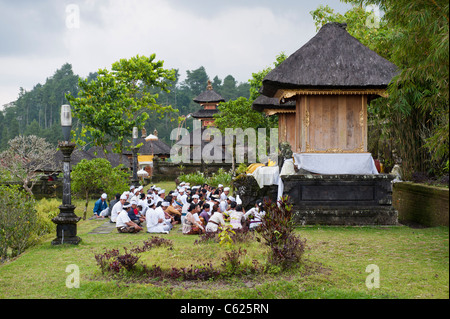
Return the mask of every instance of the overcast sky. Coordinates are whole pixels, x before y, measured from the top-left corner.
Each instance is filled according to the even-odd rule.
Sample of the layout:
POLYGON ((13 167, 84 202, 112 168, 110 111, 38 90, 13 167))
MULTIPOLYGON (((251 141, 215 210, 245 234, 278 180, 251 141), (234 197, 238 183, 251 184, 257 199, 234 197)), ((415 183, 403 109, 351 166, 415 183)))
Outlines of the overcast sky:
POLYGON ((183 79, 187 70, 194 70, 203 65, 211 78, 217 75, 222 81, 229 73, 239 82, 246 82, 252 74, 272 65, 276 55, 284 51, 289 56, 316 34, 315 25, 309 12, 321 5, 327 5, 342 13, 351 7, 336 0, 154 0, 67 0, 0 0, 0 106, 17 99, 20 86, 29 91, 38 83, 42 83, 66 62, 72 65, 74 73, 84 77, 100 68, 110 68, 112 63, 122 58, 155 53, 158 60, 165 60, 165 68, 178 68, 183 79))

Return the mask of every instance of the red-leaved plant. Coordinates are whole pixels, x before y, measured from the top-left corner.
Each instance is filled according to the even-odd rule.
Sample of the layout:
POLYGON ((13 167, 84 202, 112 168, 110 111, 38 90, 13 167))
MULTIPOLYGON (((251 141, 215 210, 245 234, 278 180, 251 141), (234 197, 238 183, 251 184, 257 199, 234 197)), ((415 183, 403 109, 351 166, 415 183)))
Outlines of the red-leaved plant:
POLYGON ((261 224, 256 230, 259 235, 264 239, 265 243, 271 250, 268 257, 268 262, 274 265, 282 267, 284 269, 293 267, 301 263, 302 256, 305 250, 306 243, 306 239, 302 239, 294 233, 295 225, 293 218, 293 213, 292 206, 287 195, 276 202, 274 202, 269 199, 264 199, 264 209, 265 213, 261 224))

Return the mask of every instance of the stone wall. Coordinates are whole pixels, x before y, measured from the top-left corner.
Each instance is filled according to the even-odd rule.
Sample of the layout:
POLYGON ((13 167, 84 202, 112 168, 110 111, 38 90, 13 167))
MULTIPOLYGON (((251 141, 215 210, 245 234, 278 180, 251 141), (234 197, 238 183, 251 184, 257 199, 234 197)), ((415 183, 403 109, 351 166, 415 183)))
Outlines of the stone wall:
MULTIPOLYGON (((32 191, 36 199, 49 198, 62 198, 62 180, 52 181, 45 180, 41 179, 42 180, 37 181, 33 187, 32 191)), ((22 183, 18 182, 6 182, 2 185, 19 185, 22 189, 22 183)))
POLYGON ((401 182, 393 184, 393 205, 399 213, 399 221, 406 223, 410 222, 432 227, 437 226, 449 226, 449 189, 424 185, 408 182, 401 182))
MULTIPOLYGON (((284 188, 283 195, 288 195, 293 205, 294 215, 294 221, 300 225, 344 225, 348 226, 363 225, 397 225, 398 215, 392 204, 392 181, 394 176, 385 174, 375 175, 326 175, 296 174, 283 177, 284 188)), ((234 187, 239 194, 246 208, 252 205, 256 200, 265 197, 276 199, 278 190, 277 184, 260 188, 252 176, 240 176, 233 181, 234 187)))
POLYGON ((265 186, 262 188, 260 188, 255 178, 250 175, 242 174, 239 175, 233 180, 234 196, 239 195, 242 201, 242 206, 247 210, 253 207, 258 199, 261 200, 265 198, 275 201, 277 200, 277 196, 278 186, 276 185, 265 186))

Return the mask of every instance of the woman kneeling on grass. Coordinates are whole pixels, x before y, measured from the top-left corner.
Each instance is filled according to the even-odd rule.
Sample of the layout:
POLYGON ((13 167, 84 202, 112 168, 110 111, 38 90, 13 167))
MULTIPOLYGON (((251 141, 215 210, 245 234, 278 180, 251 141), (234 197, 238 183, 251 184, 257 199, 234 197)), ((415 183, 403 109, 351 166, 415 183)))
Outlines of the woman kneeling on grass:
POLYGON ((198 214, 200 210, 200 208, 198 204, 191 203, 188 209, 188 211, 184 219, 184 221, 182 229, 183 234, 189 235, 196 234, 200 234, 205 232, 205 230, 198 217, 198 214))
POLYGON ((220 225, 225 225, 225 223, 223 215, 218 208, 218 205, 214 205, 213 208, 213 212, 210 218, 209 219, 208 223, 206 226, 206 232, 217 232, 220 225))

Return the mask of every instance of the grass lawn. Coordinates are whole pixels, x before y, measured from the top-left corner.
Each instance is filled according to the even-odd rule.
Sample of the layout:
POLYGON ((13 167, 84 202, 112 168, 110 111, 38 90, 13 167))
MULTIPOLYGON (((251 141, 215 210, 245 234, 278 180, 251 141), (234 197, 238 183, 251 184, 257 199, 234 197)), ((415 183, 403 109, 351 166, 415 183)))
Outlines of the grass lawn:
MULTIPOLYGON (((103 252, 103 248, 122 248, 139 245, 152 235, 146 233, 132 234, 119 234, 115 231, 109 234, 89 234, 89 232, 102 224, 100 220, 87 220, 78 222, 78 234, 83 240, 78 246, 53 246, 49 244, 56 234, 49 235, 38 245, 31 248, 17 258, 0 265, 0 298, 152 298, 169 299, 178 298, 195 299, 202 298, 265 299, 292 298, 299 299, 336 298, 341 299, 354 298, 449 299, 449 237, 448 227, 414 229, 405 226, 387 227, 333 227, 311 226, 297 228, 299 235, 307 240, 307 250, 304 256, 305 266, 285 273, 273 272, 253 278, 194 282, 151 280, 144 282, 121 281, 104 277, 96 263, 94 254, 103 252), (66 280, 70 273, 65 270, 71 264, 78 265, 80 274, 80 288, 66 288, 66 280), (366 287, 366 278, 371 274, 365 271, 368 265, 377 265, 380 276, 380 287, 371 289, 366 287)), ((218 266, 228 249, 216 243, 193 245, 198 236, 183 236, 177 226, 169 235, 160 235, 173 241, 173 250, 161 247, 142 254, 140 261, 150 266, 156 264, 162 268, 181 267, 210 262, 218 266)), ((254 259, 265 263, 265 246, 255 241, 234 246, 245 248, 247 253, 242 262, 250 262, 254 259)), ((83 203, 75 202, 77 214, 81 216, 83 203)), ((171 189, 172 184, 164 183, 165 189, 171 189)), ((88 207, 91 211, 94 202, 88 207)))

